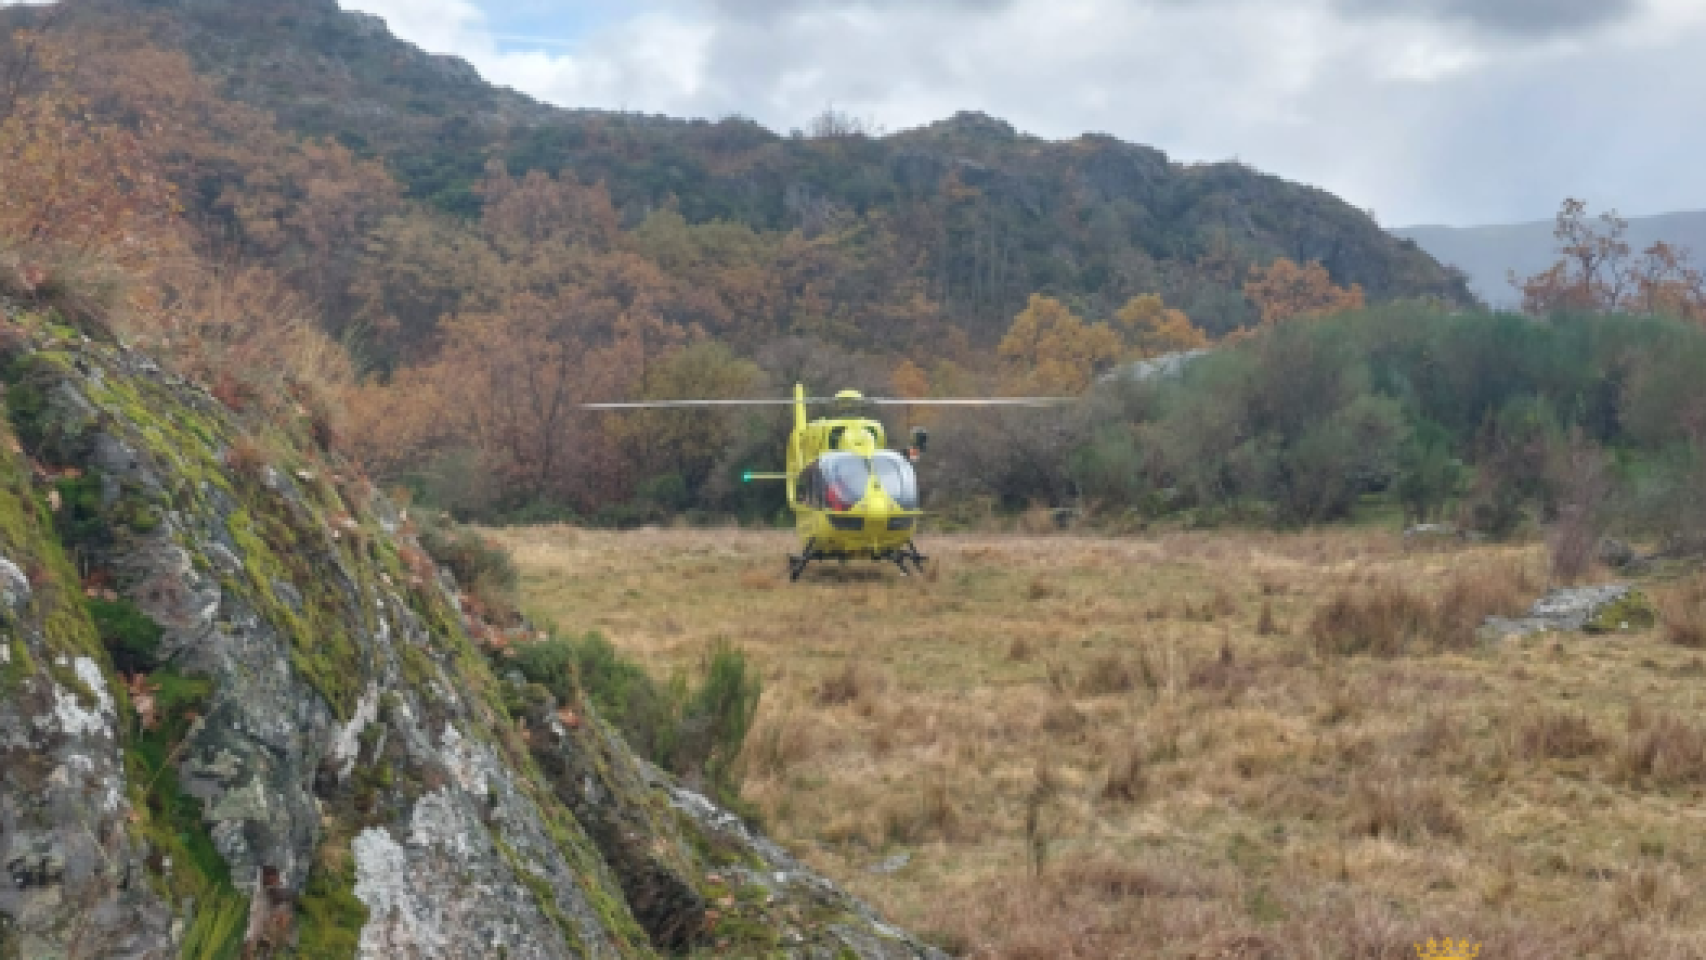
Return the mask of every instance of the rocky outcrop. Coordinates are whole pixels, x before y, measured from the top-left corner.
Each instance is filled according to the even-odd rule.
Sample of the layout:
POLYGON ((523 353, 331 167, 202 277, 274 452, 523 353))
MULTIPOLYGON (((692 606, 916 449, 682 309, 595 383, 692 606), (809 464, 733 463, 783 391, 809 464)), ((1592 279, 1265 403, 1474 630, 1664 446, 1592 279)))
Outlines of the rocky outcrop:
MULTIPOLYGON (((0 453, 0 867, 0 957, 101 956, 144 957, 167 956, 172 917, 169 903, 146 883, 143 866, 145 847, 126 828, 132 806, 121 745, 121 694, 103 665, 107 657, 84 609, 78 581, 37 498, 20 457, 0 453)), ((0 443, 16 448, 12 432, 0 426, 0 443)))
POLYGON ((0 457, 0 854, 10 882, 0 889, 0 957, 211 955, 246 943, 254 955, 619 957, 714 949, 717 943, 761 944, 770 955, 900 957, 929 952, 811 873, 639 761, 586 704, 575 704, 576 727, 498 681, 466 630, 453 593, 412 536, 410 519, 313 443, 317 427, 305 416, 275 427, 250 424, 138 353, 19 316, 10 324, 6 405, 17 435, 0 457))
POLYGON ((1150 380, 1181 377, 1189 365, 1213 352, 1209 347, 1190 350, 1174 352, 1121 364, 1099 377, 1098 383, 1121 383, 1146 382, 1150 380))
POLYGON ((1627 585, 1610 585, 1556 589, 1537 600, 1525 616, 1518 618, 1490 617, 1482 630, 1494 637, 1502 639, 1546 632, 1582 632, 1601 634, 1649 628, 1656 623, 1657 615, 1651 602, 1644 594, 1627 585))

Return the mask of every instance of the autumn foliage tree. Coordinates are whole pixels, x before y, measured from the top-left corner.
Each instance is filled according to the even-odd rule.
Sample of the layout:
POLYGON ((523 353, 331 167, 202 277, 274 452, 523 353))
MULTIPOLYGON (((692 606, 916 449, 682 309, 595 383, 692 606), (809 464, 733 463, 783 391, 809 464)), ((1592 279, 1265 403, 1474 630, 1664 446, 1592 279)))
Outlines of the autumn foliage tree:
POLYGON ((1537 316, 1563 311, 1598 312, 1625 312, 1667 316, 1706 324, 1706 274, 1693 262, 1689 252, 1660 240, 1635 256, 1626 238, 1628 222, 1611 210, 1591 218, 1584 201, 1566 198, 1556 218, 1554 232, 1560 258, 1547 270, 1522 279, 1511 273, 1510 282, 1522 292, 1524 311, 1537 316))
MULTIPOLYGON (((931 387, 929 373, 911 358, 903 358, 890 373, 889 384, 895 397, 909 399, 927 398, 931 387)), ((928 426, 934 419, 932 408, 908 406, 902 408, 907 424, 928 426)))
POLYGON ((1316 260, 1300 265, 1282 256, 1264 269, 1252 268, 1250 277, 1244 285, 1245 297, 1255 306, 1263 324, 1270 324, 1295 319, 1316 318, 1361 308, 1364 304, 1364 296, 1361 286, 1353 283, 1347 288, 1336 286, 1324 266, 1316 260))
MULTIPOLYGON (((361 321, 353 286, 364 264, 360 252, 371 230, 402 206, 401 190, 381 162, 359 156, 336 140, 295 136, 279 129, 269 113, 224 97, 214 81, 198 73, 185 54, 149 45, 130 30, 88 25, 51 34, 62 53, 64 83, 75 92, 83 113, 126 135, 143 162, 173 188, 185 215, 180 221, 203 256, 216 247, 219 261, 234 252, 264 265, 301 293, 313 319, 340 334, 361 321)), ((160 251, 158 242, 137 245, 160 251)))
POLYGON ((1167 306, 1159 295, 1145 294, 1131 298, 1115 315, 1118 324, 1130 334, 1133 351, 1140 357, 1153 357, 1168 353, 1204 348, 1209 342, 1207 335, 1193 324, 1183 311, 1167 306))
POLYGON ((998 348, 999 356, 1008 363, 1011 377, 1016 385, 1035 390, 1077 392, 1087 386, 1093 377, 1120 356, 1123 346, 1119 335, 1104 322, 1085 322, 1057 299, 1039 294, 1032 296, 1026 308, 1017 315, 998 348))
POLYGON ((122 277, 139 273, 179 251, 182 238, 174 189, 156 166, 137 135, 118 126, 89 118, 84 101, 67 82, 71 54, 62 46, 38 34, 20 32, 0 60, 0 234, 0 284, 15 294, 51 298, 63 309, 82 314, 111 305, 122 277))
POLYGON ((550 300, 530 292, 513 293, 496 311, 458 315, 444 322, 444 347, 430 368, 432 380, 438 384, 437 402, 436 412, 459 445, 480 453, 480 466, 490 473, 493 487, 526 500, 579 488, 590 493, 593 465, 587 461, 601 446, 589 441, 588 431, 597 429, 575 405, 612 388, 615 368, 583 343, 584 324, 611 306, 591 301, 580 290, 565 290, 550 300))
MULTIPOLYGON (((605 418, 605 434, 617 440, 633 470, 633 474, 642 484, 651 483, 653 491, 668 491, 665 496, 685 500, 690 491, 701 489, 711 478, 711 474, 746 411, 652 410, 605 418)), ((734 399, 751 397, 758 391, 763 375, 755 363, 736 357, 728 347, 715 341, 701 341, 673 351, 653 365, 641 396, 646 399, 734 399)))
POLYGON ((66 43, 60 36, 25 32, 0 45, 0 271, 0 292, 36 301, 92 333, 120 336, 145 347, 177 373, 199 382, 235 412, 326 448, 337 444, 342 428, 339 395, 354 377, 346 350, 326 335, 307 295, 267 263, 211 253, 179 208, 182 143, 150 104, 193 101, 195 88, 181 58, 115 55, 98 83, 89 62, 100 50, 66 43), (129 84, 120 84, 110 73, 130 76, 129 84))

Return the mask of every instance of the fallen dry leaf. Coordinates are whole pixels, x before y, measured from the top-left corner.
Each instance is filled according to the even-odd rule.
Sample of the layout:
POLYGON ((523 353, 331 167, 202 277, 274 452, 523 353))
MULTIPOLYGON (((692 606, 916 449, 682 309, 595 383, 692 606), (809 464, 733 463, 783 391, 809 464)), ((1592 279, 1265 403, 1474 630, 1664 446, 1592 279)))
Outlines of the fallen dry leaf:
POLYGON ((153 731, 158 725, 157 704, 155 695, 158 688, 150 680, 146 674, 138 673, 130 676, 126 682, 132 706, 141 719, 144 729, 153 731))

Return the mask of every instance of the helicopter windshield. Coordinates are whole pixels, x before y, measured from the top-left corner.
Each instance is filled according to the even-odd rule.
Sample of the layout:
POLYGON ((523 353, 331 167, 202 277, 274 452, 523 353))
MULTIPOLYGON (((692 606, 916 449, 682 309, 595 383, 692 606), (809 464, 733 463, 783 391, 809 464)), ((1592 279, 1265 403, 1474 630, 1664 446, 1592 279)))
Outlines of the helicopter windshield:
POLYGON ((864 497, 869 477, 869 465, 863 457, 846 453, 828 453, 820 458, 817 465, 822 476, 825 506, 833 510, 849 510, 864 497))
POLYGON ((919 497, 916 476, 911 463, 898 453, 891 451, 880 451, 872 457, 872 464, 882 488, 896 504, 904 509, 915 510, 919 508, 919 497))
POLYGON ((919 504, 918 486, 912 465, 897 452, 884 450, 877 452, 868 459, 856 454, 841 452, 826 453, 802 472, 799 484, 800 502, 816 507, 839 511, 852 509, 863 499, 873 470, 882 489, 901 509, 916 510, 919 504))

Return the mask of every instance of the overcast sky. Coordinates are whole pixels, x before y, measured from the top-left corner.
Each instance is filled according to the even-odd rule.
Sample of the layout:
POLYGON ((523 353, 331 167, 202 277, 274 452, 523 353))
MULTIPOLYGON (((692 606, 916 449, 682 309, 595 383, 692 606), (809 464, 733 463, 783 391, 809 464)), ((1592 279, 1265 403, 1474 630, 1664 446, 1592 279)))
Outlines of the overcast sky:
POLYGON ((831 105, 893 132, 973 108, 1004 118, 1022 130, 1052 139, 1095 130, 1161 148, 1178 161, 1239 159, 1260 169, 1327 188, 1393 226, 1421 223, 1473 224, 1550 218, 1565 195, 1633 215, 1706 207, 1706 123, 1706 0, 340 0, 386 19, 394 33, 435 52, 459 54, 493 80, 553 103, 715 118, 738 112, 785 133, 831 105))

